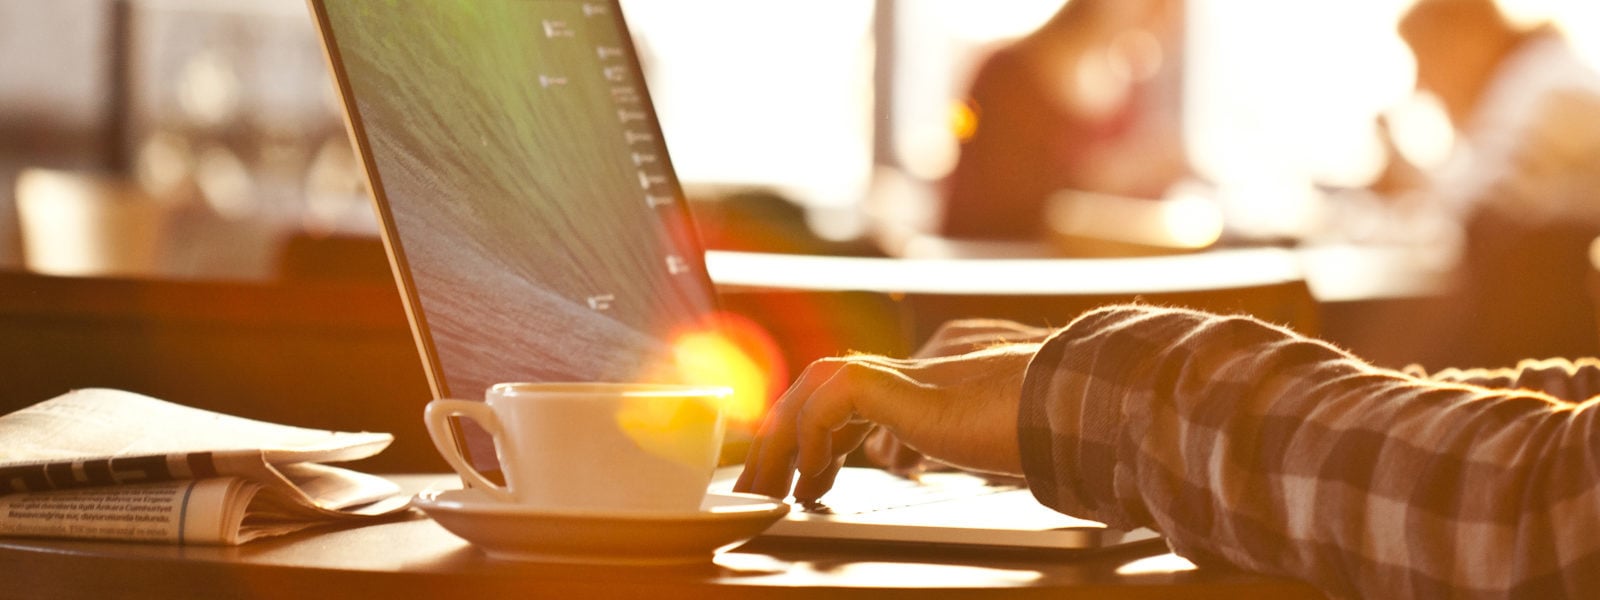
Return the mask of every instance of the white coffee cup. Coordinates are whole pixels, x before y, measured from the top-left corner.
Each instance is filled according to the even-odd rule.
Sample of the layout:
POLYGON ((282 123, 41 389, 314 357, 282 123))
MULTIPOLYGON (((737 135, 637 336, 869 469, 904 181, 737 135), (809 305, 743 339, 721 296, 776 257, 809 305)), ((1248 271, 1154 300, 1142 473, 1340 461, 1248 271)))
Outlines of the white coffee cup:
POLYGON ((468 484, 499 500, 546 510, 685 513, 698 511, 718 460, 724 429, 721 405, 732 392, 728 388, 646 384, 590 383, 501 383, 487 389, 484 402, 440 398, 428 404, 425 414, 427 429, 440 453, 468 484), (473 468, 462 454, 449 418, 471 419, 492 435, 506 486, 497 486, 473 468))

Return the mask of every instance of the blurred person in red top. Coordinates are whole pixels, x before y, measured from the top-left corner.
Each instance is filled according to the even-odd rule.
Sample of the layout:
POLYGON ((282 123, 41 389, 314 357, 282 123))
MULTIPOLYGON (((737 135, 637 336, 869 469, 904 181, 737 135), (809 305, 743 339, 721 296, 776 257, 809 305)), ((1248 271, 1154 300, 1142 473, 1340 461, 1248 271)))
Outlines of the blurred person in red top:
POLYGON ((1188 171, 1177 136, 1177 85, 1175 53, 1182 15, 1181 4, 1173 0, 1070 0, 1039 29, 991 53, 976 70, 964 108, 972 128, 963 132, 958 163, 945 182, 942 236, 970 239, 1028 239, 1041 237, 1045 203, 1060 190, 1077 190, 1155 199, 1188 171))

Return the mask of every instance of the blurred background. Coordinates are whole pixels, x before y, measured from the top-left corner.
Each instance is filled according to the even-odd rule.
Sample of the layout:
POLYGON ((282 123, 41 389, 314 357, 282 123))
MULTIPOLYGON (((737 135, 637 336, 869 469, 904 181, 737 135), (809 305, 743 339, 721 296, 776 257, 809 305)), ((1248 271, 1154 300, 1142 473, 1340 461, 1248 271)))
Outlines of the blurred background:
MULTIPOLYGON (((1600 230, 1600 122, 1594 66, 1600 63, 1600 4, 1582 0, 1407 0, 1277 2, 1270 0, 627 0, 623 2, 680 177, 711 249, 880 257, 1119 257, 1181 254, 1219 248, 1269 246, 1297 251, 1323 309, 1321 334, 1383 365, 1497 366, 1519 358, 1597 353, 1589 246, 1600 230), (1504 90, 1552 91, 1530 101, 1504 90), (1491 6, 1488 18, 1460 8, 1491 6), (1481 57, 1482 69, 1457 69, 1481 57)), ((373 216, 307 8, 301 0, 0 0, 0 271, 67 277, 250 283, 388 277, 373 216)))

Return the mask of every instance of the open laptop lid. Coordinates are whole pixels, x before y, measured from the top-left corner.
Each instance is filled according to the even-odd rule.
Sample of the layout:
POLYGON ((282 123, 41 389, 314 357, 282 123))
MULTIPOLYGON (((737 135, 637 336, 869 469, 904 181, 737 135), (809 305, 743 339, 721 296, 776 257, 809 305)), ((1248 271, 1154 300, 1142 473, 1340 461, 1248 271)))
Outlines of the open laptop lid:
MULTIPOLYGON (((671 339, 708 326, 717 302, 620 10, 612 0, 503 0, 384 2, 361 0, 310 1, 379 212, 385 242, 435 397, 480 398, 487 386, 504 381, 640 381, 673 379, 671 339)), ((471 431, 467 448, 480 467, 492 468, 492 448, 483 434, 471 431)))

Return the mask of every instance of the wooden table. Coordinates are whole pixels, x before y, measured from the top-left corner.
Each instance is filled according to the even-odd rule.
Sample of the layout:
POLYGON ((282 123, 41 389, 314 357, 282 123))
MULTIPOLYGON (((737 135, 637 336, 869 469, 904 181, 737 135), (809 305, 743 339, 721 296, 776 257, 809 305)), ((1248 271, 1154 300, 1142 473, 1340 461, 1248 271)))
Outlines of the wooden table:
MULTIPOLYGON (((1321 598, 1313 589, 1296 582, 1231 571, 1198 568, 1154 543, 1089 555, 988 555, 902 548, 842 548, 757 541, 718 555, 712 564, 696 567, 644 568, 579 566, 495 561, 417 512, 388 523, 304 533, 232 547, 194 547, 54 540, 0 539, 0 598, 509 598, 514 597, 603 598, 795 598, 988 598, 1321 598)), ((394 478, 410 491, 453 479, 448 475, 407 475, 394 478)))

